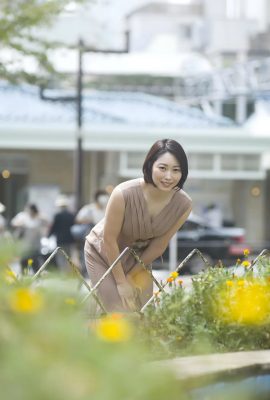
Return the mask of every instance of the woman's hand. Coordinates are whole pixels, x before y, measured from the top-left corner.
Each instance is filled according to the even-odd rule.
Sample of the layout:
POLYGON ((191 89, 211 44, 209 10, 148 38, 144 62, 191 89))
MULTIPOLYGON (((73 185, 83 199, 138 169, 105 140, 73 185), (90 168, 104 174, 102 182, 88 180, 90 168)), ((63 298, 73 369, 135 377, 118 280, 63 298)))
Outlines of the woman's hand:
POLYGON ((135 311, 136 309, 135 295, 135 291, 131 284, 127 281, 125 281, 125 282, 117 284, 117 289, 120 297, 122 301, 123 307, 130 311, 135 311))

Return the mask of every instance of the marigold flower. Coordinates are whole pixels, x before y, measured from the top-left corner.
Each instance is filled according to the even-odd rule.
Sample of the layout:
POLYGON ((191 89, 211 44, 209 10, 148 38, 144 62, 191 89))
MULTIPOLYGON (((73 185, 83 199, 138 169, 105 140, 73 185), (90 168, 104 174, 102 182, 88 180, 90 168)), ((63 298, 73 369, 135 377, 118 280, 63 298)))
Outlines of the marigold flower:
POLYGON ((247 248, 243 250, 243 252, 244 256, 248 256, 250 254, 250 250, 247 248))
POLYGON ((170 276, 171 278, 176 279, 179 275, 180 274, 176 271, 175 271, 171 273, 170 276))
POLYGON ((167 278, 167 283, 172 283, 174 280, 174 278, 170 276, 170 277, 167 278))
POLYGON ((66 297, 65 302, 66 304, 74 306, 75 304, 76 306, 76 299, 75 299, 71 297, 67 298, 66 297))
POLYGON ((252 264, 248 261, 246 260, 242 262, 241 265, 246 268, 250 266, 252 264))
POLYGON ((28 288, 20 288, 15 291, 11 293, 9 301, 10 306, 13 311, 21 313, 35 313, 41 309, 43 305, 43 300, 42 296, 38 293, 28 288))
POLYGON ((184 284, 183 283, 183 280, 181 279, 180 279, 176 282, 180 285, 184 284))
POLYGON ((33 258, 32 260, 31 258, 27 260, 27 265, 28 267, 32 267, 33 263, 33 258))
POLYGON ((227 286, 229 287, 233 286, 233 282, 231 280, 227 280, 226 283, 227 286))
MULTIPOLYGON (((242 290, 242 287, 232 287, 230 291, 225 290, 221 291, 217 300, 217 306, 216 310, 218 318, 222 319, 227 323, 237 322, 243 324, 264 324, 269 321, 270 310, 269 299, 269 288, 264 284, 258 280, 255 280, 246 285, 245 290, 242 290)), ((246 282, 242 280, 237 283, 241 286, 246 282)))
POLYGON ((113 313, 109 315, 111 316, 110 317, 113 319, 118 320, 123 318, 124 317, 123 314, 119 313, 113 313))
POLYGON ((5 268, 4 274, 4 278, 7 283, 10 284, 14 283, 17 279, 17 277, 15 273, 11 269, 7 268, 6 270, 5 268))
POLYGON ((130 323, 123 318, 115 318, 115 315, 108 315, 108 316, 101 318, 96 324, 95 330, 98 337, 104 341, 113 342, 119 342, 128 341, 132 334, 132 329, 130 323))
POLYGON ((244 286, 245 282, 244 280, 240 280, 237 282, 238 286, 244 286))

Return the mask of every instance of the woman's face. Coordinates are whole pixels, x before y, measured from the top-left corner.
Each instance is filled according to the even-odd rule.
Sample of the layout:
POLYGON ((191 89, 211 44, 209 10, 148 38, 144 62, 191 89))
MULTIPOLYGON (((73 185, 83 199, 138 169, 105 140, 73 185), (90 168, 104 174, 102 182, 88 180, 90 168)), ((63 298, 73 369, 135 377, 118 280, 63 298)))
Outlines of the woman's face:
POLYGON ((177 185, 180 180, 182 176, 181 169, 180 165, 177 159, 170 153, 166 152, 157 159, 154 163, 152 169, 152 177, 153 181, 157 188, 163 191, 169 191, 173 189, 177 185))

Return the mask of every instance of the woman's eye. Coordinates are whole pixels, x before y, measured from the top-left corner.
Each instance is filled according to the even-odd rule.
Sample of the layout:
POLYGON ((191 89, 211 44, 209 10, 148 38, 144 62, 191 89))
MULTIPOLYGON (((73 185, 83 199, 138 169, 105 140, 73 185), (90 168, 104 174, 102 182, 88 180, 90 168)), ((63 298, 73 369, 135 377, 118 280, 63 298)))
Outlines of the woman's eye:
POLYGON ((165 167, 159 167, 160 170, 164 171, 165 169, 165 167))

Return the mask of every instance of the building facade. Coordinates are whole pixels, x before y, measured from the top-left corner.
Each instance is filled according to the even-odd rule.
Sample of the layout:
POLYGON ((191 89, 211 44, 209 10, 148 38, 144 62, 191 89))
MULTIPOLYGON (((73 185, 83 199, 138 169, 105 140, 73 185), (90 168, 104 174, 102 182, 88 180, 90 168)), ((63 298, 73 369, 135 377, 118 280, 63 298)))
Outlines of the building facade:
MULTIPOLYGON (((227 119, 217 116, 208 117, 200 110, 181 106, 168 100, 138 93, 121 93, 91 92, 85 94, 83 101, 84 114, 82 131, 84 158, 83 181, 83 199, 85 203, 92 199, 96 189, 109 185, 115 185, 124 180, 142 175, 141 168, 144 157, 151 144, 158 139, 168 137, 175 139, 182 143, 188 154, 190 169, 189 178, 185 188, 194 200, 194 212, 200 214, 205 206, 213 201, 220 205, 225 220, 246 228, 248 240, 254 243, 261 243, 267 240, 265 218, 267 193, 268 153, 270 138, 266 136, 255 136, 252 132, 239 127, 227 119)), ((1 168, 0 191, 0 201, 7 205, 9 219, 25 205, 26 201, 36 201, 44 212, 53 215, 55 197, 61 192, 73 197, 75 188, 74 159, 77 143, 77 135, 75 107, 59 103, 42 101, 38 96, 38 90, 31 88, 17 88, 2 86, 0 91, 3 107, 0 111, 0 164, 1 168)))

